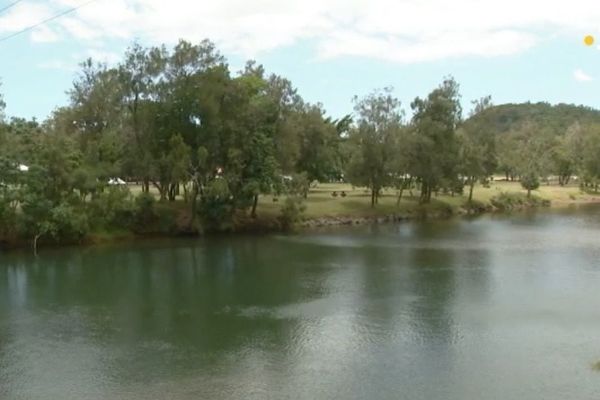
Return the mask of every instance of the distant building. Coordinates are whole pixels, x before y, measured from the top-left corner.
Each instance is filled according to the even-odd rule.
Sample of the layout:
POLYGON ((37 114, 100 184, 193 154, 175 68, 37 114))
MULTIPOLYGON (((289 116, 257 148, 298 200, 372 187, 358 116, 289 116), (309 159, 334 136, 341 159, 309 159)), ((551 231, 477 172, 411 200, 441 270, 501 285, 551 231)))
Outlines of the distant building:
POLYGON ((109 178, 108 184, 111 185, 115 186, 116 185, 120 186, 121 185, 126 185, 126 182, 123 180, 119 178, 111 178, 110 180, 109 178))

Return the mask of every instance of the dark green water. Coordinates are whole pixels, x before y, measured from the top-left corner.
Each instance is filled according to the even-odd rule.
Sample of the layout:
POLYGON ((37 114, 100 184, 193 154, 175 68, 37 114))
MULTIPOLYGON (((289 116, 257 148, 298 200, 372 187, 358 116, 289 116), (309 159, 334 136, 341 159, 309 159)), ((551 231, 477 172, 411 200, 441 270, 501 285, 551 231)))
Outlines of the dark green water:
POLYGON ((43 250, 37 260, 27 254, 0 254, 0 399, 8 399, 380 399, 600 399, 600 374, 590 368, 600 357, 600 208, 538 214, 344 229, 296 236, 243 237, 152 242, 103 248, 43 250))

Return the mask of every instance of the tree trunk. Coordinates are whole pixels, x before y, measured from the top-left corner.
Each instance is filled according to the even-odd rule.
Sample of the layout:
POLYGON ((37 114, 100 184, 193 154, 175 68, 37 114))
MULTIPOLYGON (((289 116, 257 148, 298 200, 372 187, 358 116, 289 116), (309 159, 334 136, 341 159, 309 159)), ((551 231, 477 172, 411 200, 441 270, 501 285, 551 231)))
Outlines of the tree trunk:
POLYGON ((156 188, 159 192, 160 201, 166 201, 167 199, 167 195, 169 190, 169 186, 167 183, 166 185, 159 182, 155 182, 153 181, 152 183, 156 188))
POLYGON ((258 199, 258 195, 255 195, 254 197, 252 209, 251 214, 252 219, 257 217, 256 208, 257 210, 258 199))
POLYGON ((423 204, 429 203, 431 198, 431 188, 429 184, 425 182, 422 182, 421 189, 420 203, 423 204))
POLYGON ((34 236, 33 243, 33 248, 34 256, 36 257, 38 256, 37 251, 37 245, 38 239, 43 235, 41 234, 37 234, 34 236))
POLYGON ((186 204, 189 200, 189 196, 187 183, 186 182, 183 186, 184 197, 184 201, 186 204))
POLYGON ((196 219, 197 207, 198 188, 198 184, 195 180, 192 183, 192 191, 190 199, 191 203, 191 213, 189 225, 189 226, 190 231, 193 227, 196 219))
POLYGON ((397 201, 396 206, 399 207, 403 196, 404 189, 404 185, 402 185, 400 189, 399 195, 397 201))
POLYGON ((374 188, 372 188, 371 193, 371 207, 374 208, 375 206, 375 193, 376 193, 374 188))
POLYGON ((527 197, 530 198, 531 198, 531 189, 528 189, 527 192, 527 197))
POLYGON ((149 191, 150 183, 149 178, 145 177, 143 178, 142 187, 142 192, 145 193, 149 193, 149 191))
POLYGON ((168 199, 170 202, 174 202, 176 200, 178 184, 171 184, 169 187, 168 199))
POLYGON ((472 202, 474 187, 475 183, 475 179, 473 177, 470 182, 470 183, 469 195, 468 200, 470 204, 472 202))

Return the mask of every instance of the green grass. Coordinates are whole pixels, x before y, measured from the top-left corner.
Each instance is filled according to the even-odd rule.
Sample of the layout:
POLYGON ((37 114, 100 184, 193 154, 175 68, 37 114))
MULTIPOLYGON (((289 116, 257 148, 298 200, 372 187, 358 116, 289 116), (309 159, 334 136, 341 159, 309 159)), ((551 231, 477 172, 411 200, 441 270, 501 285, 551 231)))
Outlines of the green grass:
MULTIPOLYGON (((370 192, 364 188, 354 188, 350 184, 330 183, 324 183, 312 188, 306 200, 306 209, 304 216, 309 219, 328 217, 355 217, 359 218, 385 216, 393 214, 413 214, 423 211, 443 211, 449 207, 455 210, 467 204, 467 195, 440 195, 432 198, 432 204, 425 206, 419 205, 418 201, 419 191, 414 189, 412 197, 409 191, 405 191, 401 203, 397 206, 397 191, 392 189, 385 190, 376 207, 372 208, 370 204, 370 192), (347 194, 345 198, 338 195, 343 191, 347 194), (338 193, 337 197, 331 196, 334 191, 338 193)), ((550 200, 553 207, 559 207, 571 204, 577 204, 600 201, 600 193, 582 193, 576 185, 564 186, 542 184, 538 190, 531 193, 545 200, 550 200)), ((492 198, 503 193, 514 193, 527 194, 518 182, 494 181, 488 188, 478 185, 474 191, 474 200, 488 206, 492 198)), ((259 198, 258 217, 274 218, 278 216, 285 199, 282 195, 275 203, 272 195, 264 195, 259 198)), ((142 190, 139 186, 130 186, 131 193, 136 194, 142 190)), ((155 188, 151 188, 151 192, 158 198, 158 193, 155 188)), ((178 207, 182 207, 183 201, 177 200, 178 207)))

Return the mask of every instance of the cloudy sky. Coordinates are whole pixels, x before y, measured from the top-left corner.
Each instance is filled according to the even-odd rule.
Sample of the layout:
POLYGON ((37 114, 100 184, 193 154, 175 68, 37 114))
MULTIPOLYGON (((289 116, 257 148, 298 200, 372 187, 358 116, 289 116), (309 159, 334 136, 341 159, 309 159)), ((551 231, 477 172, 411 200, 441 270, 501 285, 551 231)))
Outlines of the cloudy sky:
MULTIPOLYGON (((155 0, 21 0, 0 13, 0 77, 9 115, 44 119, 55 107, 66 103, 65 91, 71 84, 79 62, 90 56, 99 61, 115 63, 133 39, 147 45, 172 44, 181 38, 196 42, 207 37, 214 41, 229 60, 232 69, 237 70, 249 58, 257 59, 269 71, 289 77, 308 101, 323 103, 331 115, 338 116, 351 111, 351 98, 379 87, 392 86, 407 107, 413 97, 425 95, 447 75, 452 75, 460 82, 465 106, 474 99, 491 93, 495 103, 533 101, 565 102, 600 107, 600 49, 596 46, 584 47, 583 36, 592 33, 600 42, 600 6, 596 0, 452 0, 155 0), (4 40, 11 35, 71 8, 84 5, 78 10, 20 35, 4 40)), ((0 0, 0 10, 16 1, 0 0)))

